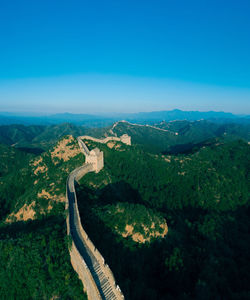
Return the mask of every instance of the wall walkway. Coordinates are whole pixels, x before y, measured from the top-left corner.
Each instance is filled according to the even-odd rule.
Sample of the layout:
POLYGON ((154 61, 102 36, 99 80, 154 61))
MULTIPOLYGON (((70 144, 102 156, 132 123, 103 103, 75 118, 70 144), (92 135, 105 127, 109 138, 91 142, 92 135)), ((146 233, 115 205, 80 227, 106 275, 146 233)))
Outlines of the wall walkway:
MULTIPOLYGON (((72 244, 70 248, 70 252, 71 262, 74 269, 78 274, 83 284, 88 296, 88 300, 100 300, 107 299, 114 300, 112 299, 122 300, 124 297, 118 285, 116 285, 115 279, 111 270, 98 250, 97 250, 85 231, 82 227, 77 203, 77 199, 75 189, 75 182, 89 172, 95 171, 92 164, 85 163, 84 165, 71 172, 67 180, 66 189, 66 209, 68 210, 67 223, 67 233, 72 239, 72 244)), ((89 151, 85 144, 81 141, 85 146, 81 146, 82 150, 87 153, 89 151)))
POLYGON ((131 140, 129 136, 125 135, 124 135, 120 137, 107 137, 103 139, 100 139, 89 136, 82 136, 78 137, 78 141, 84 139, 91 140, 95 142, 102 143, 106 143, 110 141, 119 141, 129 145, 131 145, 131 140))
POLYGON ((126 123, 133 126, 142 127, 147 127, 155 129, 161 131, 168 132, 175 135, 178 135, 178 132, 176 132, 169 130, 161 128, 151 125, 147 124, 143 124, 131 123, 127 121, 123 120, 119 121, 118 121, 115 123, 114 124, 110 131, 112 134, 116 134, 113 131, 118 124, 121 123, 126 123))

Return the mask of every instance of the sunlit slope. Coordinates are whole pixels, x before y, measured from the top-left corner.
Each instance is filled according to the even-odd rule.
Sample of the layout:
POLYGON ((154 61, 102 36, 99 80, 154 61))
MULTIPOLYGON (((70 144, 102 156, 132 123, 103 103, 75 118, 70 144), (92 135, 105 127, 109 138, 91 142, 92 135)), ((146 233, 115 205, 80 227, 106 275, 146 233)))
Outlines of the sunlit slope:
POLYGON ((65 136, 46 152, 36 156, 5 145, 0 146, 1 159, 0 164, 0 197, 1 211, 0 234, 0 278, 1 282, 0 299, 87 299, 82 286, 71 265, 68 249, 70 242, 67 238, 65 216, 65 185, 68 174, 74 169, 84 163, 84 157, 80 150, 76 139, 71 136, 65 136))
POLYGON ((97 137, 101 137, 106 132, 106 128, 89 128, 68 123, 62 123, 62 124, 42 126, 34 125, 27 126, 23 125, 5 125, 0 126, 0 142, 8 145, 12 145, 26 152, 30 152, 32 153, 39 154, 44 151, 49 149, 61 138, 66 135, 71 135, 75 137, 83 135, 91 135, 97 137))
POLYGON ((43 131, 43 126, 36 126, 12 125, 7 125, 3 126, 4 125, 0 126, 0 142, 3 143, 10 145, 15 144, 30 143, 36 136, 40 135, 43 131))
MULTIPOLYGON (((52 213, 56 214, 56 210, 60 207, 64 207, 65 195, 65 184, 68 174, 75 168, 83 164, 84 162, 84 155, 81 153, 76 139, 71 136, 65 136, 57 142, 54 147, 38 156, 34 156, 29 161, 16 158, 17 162, 17 167, 2 178, 6 192, 3 197, 3 202, 10 203, 9 208, 10 213, 6 220, 6 222, 12 222, 18 220, 36 219, 40 216, 52 213), (19 187, 15 190, 10 187, 15 185, 19 187), (13 192, 9 195, 9 191, 13 192)), ((10 148, 14 151, 24 156, 26 153, 10 148)))
POLYGON ((250 124, 248 123, 245 124, 229 123, 222 124, 214 123, 211 121, 199 120, 201 121, 192 121, 194 122, 186 121, 160 122, 157 127, 173 131, 177 131, 180 139, 182 137, 187 139, 187 141, 200 141, 214 137, 222 137, 229 139, 235 139, 240 138, 246 141, 250 141, 250 124))

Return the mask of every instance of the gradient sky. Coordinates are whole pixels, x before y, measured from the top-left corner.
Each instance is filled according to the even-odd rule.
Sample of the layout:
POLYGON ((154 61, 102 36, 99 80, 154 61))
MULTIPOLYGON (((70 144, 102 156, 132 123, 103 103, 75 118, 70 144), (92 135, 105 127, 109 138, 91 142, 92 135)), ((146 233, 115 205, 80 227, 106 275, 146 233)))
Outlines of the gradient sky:
POLYGON ((242 0, 199 0, 195 1, 177 0, 112 0, 87 1, 83 0, 43 0, 17 1, 7 0, 0 3, 0 111, 22 111, 50 113, 66 111, 76 113, 127 112, 166 110, 177 108, 185 110, 222 110, 235 113, 250 114, 250 0, 242 0))

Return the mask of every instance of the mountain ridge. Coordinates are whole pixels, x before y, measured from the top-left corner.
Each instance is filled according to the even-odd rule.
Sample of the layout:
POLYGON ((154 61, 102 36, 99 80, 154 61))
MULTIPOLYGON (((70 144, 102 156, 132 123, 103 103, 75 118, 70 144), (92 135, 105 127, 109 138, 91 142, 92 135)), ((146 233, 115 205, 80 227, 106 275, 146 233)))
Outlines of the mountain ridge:
POLYGON ((65 112, 66 113, 59 113, 47 115, 33 115, 29 114, 25 115, 25 113, 20 114, 16 113, 0 112, 0 125, 20 124, 29 125, 50 125, 68 122, 78 125, 83 125, 91 127, 100 127, 109 125, 116 121, 123 119, 136 122, 158 122, 162 121, 185 120, 201 120, 199 119, 213 120, 217 122, 223 121, 230 122, 250 122, 250 115, 239 115, 228 112, 218 111, 220 112, 212 111, 203 112, 199 111, 185 111, 177 109, 167 111, 165 110, 159 111, 132 113, 118 113, 96 114, 77 114, 65 112))

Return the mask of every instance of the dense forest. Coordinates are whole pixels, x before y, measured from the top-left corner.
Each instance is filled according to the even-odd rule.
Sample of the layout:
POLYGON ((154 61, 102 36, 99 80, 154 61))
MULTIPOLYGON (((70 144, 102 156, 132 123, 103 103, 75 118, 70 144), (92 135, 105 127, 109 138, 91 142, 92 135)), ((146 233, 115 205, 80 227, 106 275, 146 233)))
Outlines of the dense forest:
MULTIPOLYGON (((145 126, 134 126, 124 122, 117 125, 113 132, 119 136, 125 132, 132 136, 132 146, 111 142, 105 145, 88 141, 88 148, 99 147, 104 153, 105 168, 97 174, 89 173, 82 178, 77 187, 78 201, 83 226, 111 268, 126 299, 246 299, 250 298, 249 279, 249 264, 250 258, 248 247, 250 243, 249 230, 249 172, 250 154, 248 141, 249 133, 247 125, 235 125, 180 121, 167 123, 162 122, 154 126, 168 131, 163 131, 145 126)), ((0 299, 86 299, 81 283, 71 266, 68 250, 69 242, 66 235, 65 211, 64 207, 66 178, 71 171, 84 163, 84 156, 79 150, 76 139, 68 134, 75 136, 86 134, 98 137, 110 135, 110 128, 87 128, 70 124, 46 126, 26 126, 20 125, 0 126, 0 281, 0 299)))
POLYGON ((101 137, 107 129, 105 128, 90 128, 78 125, 67 123, 51 125, 31 125, 27 126, 18 124, 8 125, 0 125, 0 143, 13 146, 18 149, 24 152, 29 153, 40 154, 45 151, 49 150, 58 140, 66 135, 72 135, 76 137, 83 135, 92 135, 97 137, 101 137))
POLYGON ((65 137, 58 141, 56 145, 41 155, 34 155, 6 145, 0 144, 0 255, 0 299, 88 299, 83 292, 83 287, 71 265, 68 248, 69 244, 66 233, 65 210, 65 204, 61 200, 65 192, 65 183, 69 172, 84 162, 84 157, 77 152, 66 161, 57 156, 55 150, 66 140, 65 146, 58 154, 65 155, 68 150, 74 151, 77 144, 76 140, 68 141, 69 137, 65 137))
MULTIPOLYGON (((88 174, 82 178, 78 190, 79 203, 83 225, 111 267, 127 299, 247 299, 250 295, 249 284, 249 263, 250 255, 248 251, 250 222, 249 195, 249 170, 250 156, 249 145, 242 141, 228 142, 222 139, 211 145, 205 146, 187 155, 156 155, 143 151, 141 147, 120 145, 110 149, 106 146, 98 145, 104 151, 105 167, 99 174, 88 174), (135 229, 136 225, 147 222, 145 211, 153 218, 157 215, 165 219, 168 225, 168 234, 163 238, 156 238, 144 243, 135 242, 131 236, 123 237, 120 233, 124 231, 125 224, 133 224, 135 229), (121 214, 116 213, 122 208, 124 209, 121 214)), ((89 146, 95 147, 94 143, 89 142, 89 146)))
POLYGON ((68 248, 69 241, 67 239, 64 216, 54 216, 33 221, 21 222, 6 226, 1 226, 0 231, 0 299, 88 299, 83 292, 83 288, 71 266, 68 248))
POLYGON ((245 124, 230 123, 222 124, 204 120, 190 122, 190 121, 183 120, 183 121, 162 122, 154 124, 154 126, 139 126, 136 124, 131 124, 127 122, 119 122, 113 132, 119 136, 125 132, 132 138, 133 144, 140 145, 143 150, 155 153, 163 152, 171 154, 189 153, 196 149, 208 144, 213 144, 215 138, 222 138, 228 141, 242 139, 246 141, 250 141, 250 126, 249 122, 245 124))

